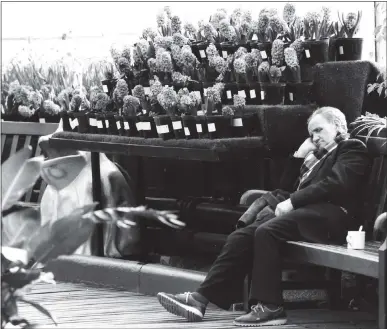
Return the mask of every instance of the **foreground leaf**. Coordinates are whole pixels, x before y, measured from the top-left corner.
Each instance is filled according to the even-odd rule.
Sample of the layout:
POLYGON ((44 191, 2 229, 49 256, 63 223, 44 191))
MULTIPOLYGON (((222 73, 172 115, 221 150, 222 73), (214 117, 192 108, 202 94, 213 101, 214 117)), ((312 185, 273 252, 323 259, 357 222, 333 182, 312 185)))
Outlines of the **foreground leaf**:
POLYGON ((32 301, 24 298, 25 297, 18 297, 18 301, 19 301, 23 302, 32 306, 45 315, 52 320, 55 325, 57 326, 57 322, 53 315, 44 307, 38 303, 32 301))

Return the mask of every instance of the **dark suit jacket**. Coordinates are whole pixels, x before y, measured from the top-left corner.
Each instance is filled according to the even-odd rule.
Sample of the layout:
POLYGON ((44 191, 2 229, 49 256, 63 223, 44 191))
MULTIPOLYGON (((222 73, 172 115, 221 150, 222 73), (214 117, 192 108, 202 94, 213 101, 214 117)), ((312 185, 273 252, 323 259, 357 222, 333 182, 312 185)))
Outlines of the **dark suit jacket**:
POLYGON ((290 198, 295 209, 311 204, 322 203, 331 203, 343 207, 350 213, 356 213, 360 204, 362 207, 363 192, 365 187, 366 173, 370 161, 365 144, 359 140, 355 139, 349 139, 339 143, 336 149, 330 153, 327 157, 320 161, 301 185, 299 190, 297 190, 299 182, 300 168, 304 159, 291 156, 281 179, 281 188, 287 191, 292 192, 290 198))

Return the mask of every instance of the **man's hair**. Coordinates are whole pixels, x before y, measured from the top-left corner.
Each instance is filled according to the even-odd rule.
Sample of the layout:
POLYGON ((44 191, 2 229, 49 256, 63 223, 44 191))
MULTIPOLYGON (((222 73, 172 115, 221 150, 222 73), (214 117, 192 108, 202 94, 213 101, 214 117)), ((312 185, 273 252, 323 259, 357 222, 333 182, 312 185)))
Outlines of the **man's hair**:
POLYGON ((325 107, 322 107, 314 111, 309 118, 307 123, 309 124, 309 123, 313 117, 319 114, 323 116, 327 121, 335 125, 337 129, 337 131, 341 134, 347 134, 348 130, 347 126, 347 122, 344 114, 338 109, 333 107, 327 107, 329 106, 325 107))

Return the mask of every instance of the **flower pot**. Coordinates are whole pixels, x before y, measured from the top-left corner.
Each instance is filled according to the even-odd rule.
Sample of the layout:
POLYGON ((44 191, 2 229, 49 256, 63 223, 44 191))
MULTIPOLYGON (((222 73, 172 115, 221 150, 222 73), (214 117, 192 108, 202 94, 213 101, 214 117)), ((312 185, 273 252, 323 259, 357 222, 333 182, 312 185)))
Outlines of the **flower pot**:
POLYGON ((142 137, 147 138, 157 138, 158 136, 155 123, 152 117, 147 116, 143 115, 139 115, 141 116, 138 116, 139 121, 136 124, 137 129, 142 137))
POLYGON ((169 115, 158 115, 153 118, 156 126, 156 130, 159 138, 163 139, 164 140, 174 139, 175 137, 173 130, 171 118, 169 115))
POLYGON ((207 125, 206 116, 202 115, 203 116, 197 116, 195 117, 196 123, 196 129, 198 136, 200 139, 204 139, 209 138, 207 125))
POLYGON ((302 53, 300 60, 300 64, 307 64, 313 66, 318 63, 323 63, 328 61, 329 57, 328 58, 329 50, 329 39, 324 39, 320 40, 307 40, 301 43, 304 49, 302 53))
POLYGON ((125 136, 124 123, 123 116, 119 115, 115 114, 117 115, 114 115, 115 124, 117 129, 117 132, 119 136, 125 136))
POLYGON ((260 84, 261 90, 260 94, 261 98, 262 104, 267 105, 280 105, 284 104, 284 96, 286 83, 262 83, 260 84))
POLYGON ((219 53, 221 57, 225 59, 230 55, 234 54, 237 50, 239 46, 238 44, 238 46, 231 42, 223 42, 221 43, 220 44, 220 49, 219 53))
POLYGON ((96 114, 91 112, 90 112, 86 114, 89 123, 88 128, 88 133, 95 134, 99 133, 98 132, 97 129, 97 123, 96 114))
POLYGON ((106 79, 108 80, 103 80, 101 81, 104 92, 110 96, 112 96, 115 87, 117 82, 117 79, 106 79))
POLYGON ((227 116, 219 115, 210 116, 212 115, 208 116, 207 117, 207 126, 209 138, 212 139, 227 138, 232 137, 231 122, 231 117, 227 116))
POLYGON ((285 70, 283 72, 282 76, 284 79, 284 81, 292 83, 299 83, 302 81, 301 74, 301 68, 300 66, 292 67, 286 66, 285 70))
POLYGON ((191 48, 193 53, 197 58, 200 61, 198 62, 202 62, 207 58, 206 49, 210 43, 201 41, 202 42, 194 43, 191 46, 191 48))
POLYGON ((233 137, 246 137, 257 136, 261 135, 259 118, 257 113, 245 113, 241 116, 235 115, 231 120, 232 129, 232 133, 233 137))
POLYGON ((107 131, 105 122, 105 118, 104 114, 100 113, 96 113, 95 115, 97 126, 97 134, 107 134, 107 131))
POLYGON ((131 137, 137 137, 141 136, 141 130, 138 130, 137 127, 138 125, 136 124, 140 121, 138 116, 124 116, 126 115, 122 116, 123 120, 123 125, 124 135, 122 136, 131 137))
POLYGON ((236 83, 230 83, 226 84, 221 98, 222 100, 222 104, 225 105, 229 105, 233 104, 233 95, 238 94, 238 87, 236 83))
POLYGON ((258 50, 260 51, 262 59, 265 61, 269 61, 270 64, 271 62, 271 55, 272 43, 270 42, 264 42, 262 43, 258 43, 257 46, 258 50))
POLYGON ((72 120, 72 122, 70 122, 70 126, 77 126, 77 130, 76 131, 80 133, 88 133, 89 129, 89 121, 85 111, 81 111, 83 112, 75 112, 71 113, 70 117, 72 120))
POLYGON ((72 131, 72 129, 70 125, 70 117, 69 112, 65 111, 61 111, 60 114, 63 124, 63 130, 66 131, 72 131))
POLYGON ((363 38, 337 38, 335 42, 336 57, 336 61, 343 61, 360 60, 362 55, 363 42, 363 38))
POLYGON ((183 125, 185 137, 187 139, 195 139, 199 138, 198 133, 196 129, 196 125, 197 121, 195 116, 189 115, 185 115, 181 117, 183 125))
POLYGON ((311 103, 312 91, 313 82, 303 82, 299 83, 289 83, 286 85, 285 100, 285 104, 288 105, 306 105, 311 103))
POLYGON ((216 78, 220 75, 219 74, 215 69, 215 68, 209 66, 209 64, 207 64, 205 70, 205 78, 207 82, 215 82, 216 78))
POLYGON ((336 61, 336 49, 335 45, 336 41, 336 38, 332 37, 333 38, 329 38, 328 56, 328 61, 336 61))
POLYGON ((60 113, 52 115, 49 114, 45 112, 43 112, 39 110, 38 112, 39 122, 42 123, 59 123, 61 116, 60 118, 60 113))
POLYGON ((116 121, 114 113, 106 113, 105 116, 105 124, 107 129, 107 133, 110 135, 119 135, 119 133, 117 127, 116 121))
POLYGON ((172 73, 170 72, 158 72, 158 76, 160 81, 162 84, 163 85, 172 86, 173 84, 172 77, 172 73))
POLYGON ((185 135, 182 122, 182 118, 179 116, 171 116, 172 126, 175 138, 178 139, 184 139, 185 137, 185 135))
POLYGON ((260 84, 256 82, 255 83, 247 84, 243 84, 237 85, 238 91, 237 89, 237 94, 243 97, 245 97, 246 103, 246 105, 259 105, 261 104, 260 95, 260 84))
POLYGON ((1 120, 8 121, 22 121, 22 117, 17 113, 4 113, 5 114, 2 114, 1 118, 3 119, 1 120))

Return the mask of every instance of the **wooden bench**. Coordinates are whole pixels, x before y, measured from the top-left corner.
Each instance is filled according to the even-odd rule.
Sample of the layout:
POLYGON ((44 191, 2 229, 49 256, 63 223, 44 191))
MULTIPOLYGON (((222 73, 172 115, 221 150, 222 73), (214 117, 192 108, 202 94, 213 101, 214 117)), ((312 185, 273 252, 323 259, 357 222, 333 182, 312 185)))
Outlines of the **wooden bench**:
MULTIPOLYGON (((24 122, 2 121, 1 124, 1 161, 2 163, 17 151, 24 147, 31 146, 33 150, 32 157, 35 157, 41 155, 41 150, 38 144, 39 137, 51 134, 57 129, 58 124, 54 123, 34 123, 24 122)), ((46 185, 40 178, 33 188, 28 191, 21 201, 28 203, 39 203, 46 185)))

